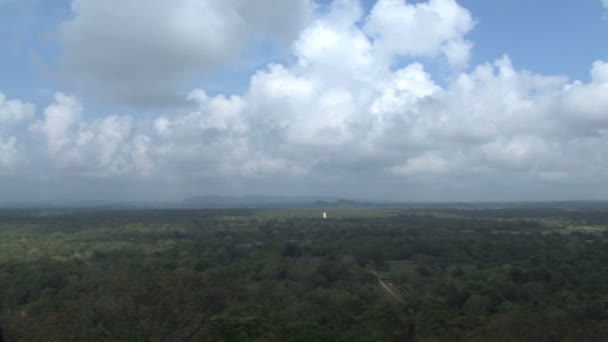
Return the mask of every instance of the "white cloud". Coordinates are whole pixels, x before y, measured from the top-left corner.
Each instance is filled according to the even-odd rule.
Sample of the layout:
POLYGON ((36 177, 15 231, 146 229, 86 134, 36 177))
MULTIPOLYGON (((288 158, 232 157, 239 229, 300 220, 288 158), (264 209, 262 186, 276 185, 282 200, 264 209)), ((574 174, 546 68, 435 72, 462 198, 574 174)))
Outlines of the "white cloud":
POLYGON ((44 110, 44 118, 34 123, 32 127, 32 131, 43 136, 46 142, 50 163, 62 172, 73 173, 104 178, 125 175, 146 175, 150 172, 151 164, 148 154, 151 141, 147 136, 135 133, 133 117, 112 115, 88 121, 83 120, 83 109, 80 103, 73 97, 57 93, 54 102, 44 110))
POLYGON ((22 125, 32 120, 35 114, 35 105, 16 99, 8 99, 4 94, 0 93, 0 174, 11 172, 25 159, 22 150, 20 142, 17 135, 20 133, 22 125))
POLYGON ((0 134, 0 175, 4 171, 13 167, 17 158, 17 141, 15 137, 10 137, 4 140, 0 134))
POLYGON ((541 161, 544 156, 552 151, 542 137, 532 136, 512 136, 514 137, 501 138, 481 146, 480 151, 488 162, 493 163, 498 163, 499 168, 517 168, 521 167, 528 169, 535 164, 536 161, 541 161))
POLYGON ((237 59, 245 41, 252 39, 263 39, 267 37, 289 41, 307 21, 314 9, 311 0, 292 0, 264 5, 267 1, 228 0, 219 2, 210 0, 160 1, 129 0, 118 3, 101 0, 72 0, 73 17, 62 24, 59 32, 64 49, 63 63, 78 84, 107 97, 132 104, 154 104, 179 101, 175 89, 181 81, 196 72, 206 70, 237 59))
POLYGON ((576 81, 565 86, 565 92, 563 100, 563 108, 567 117, 575 123, 583 124, 592 129, 606 129, 608 124, 608 95, 608 64, 601 61, 596 61, 593 65, 591 72, 592 79, 590 84, 584 84, 580 81, 576 81))
POLYGON ((35 106, 32 104, 20 101, 21 100, 9 100, 4 94, 0 93, 0 128, 19 123, 24 121, 31 120, 34 116, 35 110, 35 106))
MULTIPOLYGON (((312 193, 329 191, 361 197, 389 194, 419 199, 430 184, 442 190, 436 199, 458 199, 462 192, 479 194, 479 199, 506 199, 517 188, 532 197, 532 190, 550 194, 559 186, 576 185, 599 192, 608 181, 608 74, 608 63, 599 60, 592 65, 589 82, 573 81, 562 75, 543 75, 517 68, 508 56, 467 69, 454 68, 446 81, 440 83, 416 57, 437 58, 455 65, 467 64, 471 44, 465 37, 475 24, 470 13, 452 0, 431 0, 427 2, 379 1, 367 17, 357 1, 340 0, 314 15, 292 44, 292 58, 282 63, 271 63, 253 73, 245 90, 238 94, 217 94, 196 88, 181 100, 192 103, 190 111, 175 110, 152 116, 132 115, 91 116, 75 97, 58 94, 29 132, 6 131, 0 137, 0 164, 15 167, 18 154, 28 152, 42 163, 41 169, 83 180, 102 179, 108 184, 124 179, 141 181, 158 190, 162 184, 182 184, 184 196, 232 187, 242 193, 306 191, 312 193), (46 144, 46 160, 32 147, 24 144, 41 141, 46 144), (395 69, 394 57, 407 55, 415 61, 395 69), (507 192, 484 190, 487 185, 507 192)), ((154 80, 168 81, 171 93, 175 85, 164 71, 155 72, 160 62, 188 55, 191 48, 212 47, 209 51, 193 53, 215 53, 213 39, 197 35, 202 23, 187 16, 212 16, 233 29, 232 14, 246 21, 237 9, 248 4, 232 1, 234 13, 226 14, 209 2, 185 2, 183 6, 211 6, 205 13, 197 7, 191 12, 174 14, 185 23, 179 34, 165 27, 158 28, 160 37, 184 39, 187 43, 173 42, 176 51, 160 52, 159 59, 134 71, 154 80), (194 47, 192 42, 200 38, 204 45, 194 47)), ((33 107, 19 101, 0 99, 0 119, 25 124, 34 116, 33 107)), ((114 38, 114 33, 98 28, 120 53, 135 54, 135 48, 114 38)), ((85 0, 76 2, 80 12, 91 16, 106 5, 85 0)), ((142 16, 148 20, 160 15, 158 6, 170 6, 166 1, 152 4, 142 16)), ((127 15, 137 3, 130 0, 124 13, 114 9, 100 12, 99 17, 127 15)), ((148 54, 156 51, 156 37, 150 37, 148 54)), ((271 27, 262 22, 249 25, 263 31, 271 27)), ((246 20, 261 21, 259 12, 246 20)), ((72 23, 82 20, 88 19, 79 15, 72 23)), ((218 47, 218 61, 224 52, 218 47)), ((137 24, 125 22, 116 26, 137 24)))
POLYGON ((449 168, 449 163, 444 159, 432 153, 425 153, 425 154, 408 159, 404 165, 395 166, 390 170, 394 173, 401 176, 407 176, 424 175, 442 173, 447 172, 449 168))
POLYGON ((75 133, 80 123, 82 107, 75 98, 67 96, 58 92, 55 96, 55 102, 49 106, 44 111, 44 119, 35 123, 33 127, 43 133, 46 137, 48 149, 51 155, 55 155, 61 152, 63 148, 76 138, 75 133))
POLYGON ((420 3, 409 3, 405 0, 378 0, 366 20, 365 31, 375 39, 374 45, 382 53, 390 55, 394 54, 406 56, 429 56, 433 57, 443 54, 452 65, 459 66, 467 63, 472 43, 464 39, 465 35, 473 29, 475 23, 469 11, 461 6, 454 0, 432 0, 420 3))
POLYGON ((386 113, 391 113, 400 112, 405 108, 411 108, 415 106, 419 100, 433 95, 442 89, 431 80, 431 75, 425 72, 423 65, 415 63, 396 71, 385 85, 381 95, 375 99, 371 106, 371 113, 381 116, 386 113))

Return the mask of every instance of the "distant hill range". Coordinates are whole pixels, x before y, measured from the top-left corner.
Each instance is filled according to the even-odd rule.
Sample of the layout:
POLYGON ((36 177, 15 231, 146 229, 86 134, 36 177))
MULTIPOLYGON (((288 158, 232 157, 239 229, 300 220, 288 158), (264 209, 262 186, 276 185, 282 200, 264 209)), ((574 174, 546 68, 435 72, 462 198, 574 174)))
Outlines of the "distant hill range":
POLYGON ((261 195, 233 196, 213 196, 188 197, 180 205, 190 208, 273 208, 321 208, 326 207, 334 208, 338 207, 351 208, 399 208, 422 209, 462 209, 466 210, 483 209, 502 209, 535 208, 571 209, 586 208, 608 209, 608 201, 523 201, 501 202, 443 202, 389 201, 362 199, 347 199, 339 197, 325 196, 283 196, 261 195))
POLYGON ((332 196, 286 196, 264 195, 227 196, 217 195, 207 195, 188 198, 181 201, 170 202, 154 201, 139 201, 67 200, 63 199, 39 201, 0 202, 0 209, 81 209, 92 210, 167 209, 259 208, 398 208, 421 209, 462 209, 466 210, 485 209, 547 208, 560 209, 594 208, 599 209, 608 209, 608 201, 540 201, 486 202, 441 202, 389 201, 362 199, 350 199, 332 196))
MULTIPOLYGON (((43 201, 0 202, 0 208, 9 209, 97 209, 101 210, 124 209, 185 209, 208 208, 282 208, 311 207, 360 207, 373 206, 372 201, 358 201, 329 196, 284 196, 262 195, 230 196, 211 195, 188 198, 178 202, 122 201, 66 200, 62 199, 43 201)), ((377 205, 382 202, 375 202, 377 205)))
POLYGON ((337 197, 325 196, 283 196, 261 195, 233 196, 203 196, 188 198, 181 203, 188 207, 207 207, 211 208, 242 207, 326 207, 347 207, 366 206, 370 205, 373 201, 357 201, 337 197))

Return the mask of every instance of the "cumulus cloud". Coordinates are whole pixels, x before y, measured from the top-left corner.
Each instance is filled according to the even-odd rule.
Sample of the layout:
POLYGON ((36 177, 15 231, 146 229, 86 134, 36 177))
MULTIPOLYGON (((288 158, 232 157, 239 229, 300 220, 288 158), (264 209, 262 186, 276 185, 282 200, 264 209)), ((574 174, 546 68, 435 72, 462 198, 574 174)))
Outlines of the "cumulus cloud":
POLYGON ((269 38, 288 41, 305 25, 313 10, 311 0, 267 1, 228 0, 219 2, 210 0, 161 1, 129 0, 118 3, 101 0, 73 0, 71 5, 73 16, 61 25, 59 33, 64 50, 62 62, 76 83, 109 98, 132 104, 153 105, 180 101, 175 90, 179 83, 194 73, 211 69, 229 61, 235 61, 245 42, 269 38))
POLYGON ((565 88, 565 94, 563 105, 567 116, 577 122, 586 124, 591 129, 604 129, 608 123, 608 113, 605 112, 608 107, 608 76, 608 63, 600 61, 596 61, 593 65, 591 72, 591 83, 587 84, 577 81, 567 85, 565 88))
POLYGON ((73 97, 58 92, 55 96, 55 101, 44 110, 44 117, 33 124, 32 130, 44 138, 48 151, 49 161, 51 165, 63 172, 82 174, 87 176, 105 178, 114 176, 131 175, 144 176, 148 174, 150 167, 148 153, 150 141, 148 137, 134 133, 134 124, 132 116, 125 116, 111 115, 89 121, 84 120, 82 116, 83 109, 80 103, 73 97))
POLYGON ((58 92, 55 96, 55 102, 47 107, 44 112, 44 120, 35 123, 34 128, 40 131, 46 136, 48 149, 51 155, 55 155, 61 152, 61 150, 73 140, 75 139, 74 132, 79 126, 81 117, 82 107, 75 98, 67 96, 58 92))
POLYGON ((431 0, 427 2, 415 3, 409 3, 405 0, 378 0, 366 20, 365 31, 374 38, 374 44, 383 54, 409 56, 433 56, 444 55, 453 66, 463 65, 467 63, 472 44, 463 37, 474 28, 474 20, 468 10, 462 7, 454 0, 431 0))
POLYGON ((396 166, 391 169, 395 174, 402 176, 425 175, 447 172, 449 167, 448 161, 432 153, 425 153, 425 154, 412 158, 408 159, 405 164, 396 166))
POLYGON ((12 172, 19 162, 24 160, 19 156, 20 143, 16 134, 20 132, 21 126, 34 118, 35 110, 35 105, 16 99, 8 99, 4 94, 0 93, 0 174, 8 172, 12 172))
MULTIPOLYGON (((252 74, 244 91, 237 94, 214 94, 203 89, 195 89, 182 99, 191 103, 193 109, 150 116, 128 115, 91 116, 77 98, 59 93, 28 132, 32 137, 0 134, 0 167, 13 163, 20 153, 35 153, 32 148, 18 149, 20 140, 43 142, 46 162, 55 173, 86 181, 97 179, 112 185, 125 178, 159 190, 164 183, 180 184, 182 196, 213 192, 330 193, 348 196, 448 200, 473 199, 540 199, 568 193, 573 197, 606 196, 599 185, 608 183, 608 95, 608 62, 598 60, 590 67, 590 81, 571 80, 562 75, 543 75, 519 68, 507 55, 469 69, 453 68, 448 81, 438 82, 422 61, 435 58, 456 66, 466 65, 472 44, 465 37, 476 24, 471 14, 453 0, 432 0, 417 3, 400 0, 379 0, 367 15, 357 1, 337 0, 307 20, 292 44, 291 59, 282 63, 272 62, 252 74), (396 68, 393 61, 403 55, 413 62, 396 68)), ((25 123, 33 120, 33 106, 0 97, 0 121, 25 123)), ((234 1, 224 9, 207 8, 204 15, 214 15, 231 7, 233 11, 221 20, 223 26, 232 15, 244 20, 239 8, 246 4, 234 1)), ((155 80, 172 77, 153 70, 162 65, 151 64, 132 72, 150 71, 145 76, 155 80)), ((79 13, 95 13, 84 5, 106 6, 94 1, 75 1, 79 13)), ((179 58, 182 45, 174 45, 175 51, 159 53, 169 59, 179 58)), ((137 52, 125 40, 116 49, 130 55, 137 52)), ((130 13, 112 9, 100 12, 100 17, 130 13)), ((158 16, 159 7, 170 5, 161 1, 148 8, 158 16)), ((251 25, 264 33, 269 28, 262 22, 251 25)), ((101 58, 112 75, 112 58, 101 58)), ((197 37, 197 25, 206 25, 194 19, 192 37, 197 37)), ((174 31, 154 27, 170 37, 174 31)), ((246 20, 261 21, 259 12, 246 20)), ((86 19, 79 14, 70 24, 86 19)), ((216 6, 206 2, 197 2, 197 6, 216 6)), ((143 18, 157 18, 148 13, 142 13, 143 18)), ((110 36, 101 38, 119 44, 110 36)))
POLYGON ((35 111, 35 106, 32 104, 23 102, 19 100, 9 100, 4 94, 0 93, 0 128, 32 119, 34 115, 35 111))
POLYGON ((14 163, 17 156, 16 143, 16 137, 11 137, 5 140, 0 135, 0 171, 12 167, 14 163))

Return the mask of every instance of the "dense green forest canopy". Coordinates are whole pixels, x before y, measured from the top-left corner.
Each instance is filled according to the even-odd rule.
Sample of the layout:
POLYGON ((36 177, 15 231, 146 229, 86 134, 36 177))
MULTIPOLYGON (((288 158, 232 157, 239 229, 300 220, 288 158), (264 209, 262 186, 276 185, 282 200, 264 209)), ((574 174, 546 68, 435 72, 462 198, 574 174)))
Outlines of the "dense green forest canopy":
POLYGON ((0 210, 0 340, 17 341, 599 341, 608 339, 608 209, 524 208, 469 210, 447 209, 324 209, 126 210, 0 210), (322 210, 329 212, 329 219, 321 219, 322 210))

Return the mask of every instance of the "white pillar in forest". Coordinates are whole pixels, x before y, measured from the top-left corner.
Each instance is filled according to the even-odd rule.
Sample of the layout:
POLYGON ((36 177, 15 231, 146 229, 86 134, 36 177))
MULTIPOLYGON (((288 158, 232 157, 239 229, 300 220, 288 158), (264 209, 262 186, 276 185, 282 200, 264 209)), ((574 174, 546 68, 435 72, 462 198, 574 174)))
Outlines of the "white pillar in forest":
POLYGON ((322 217, 323 215, 323 219, 327 219, 327 213, 325 212, 324 211, 322 217))

